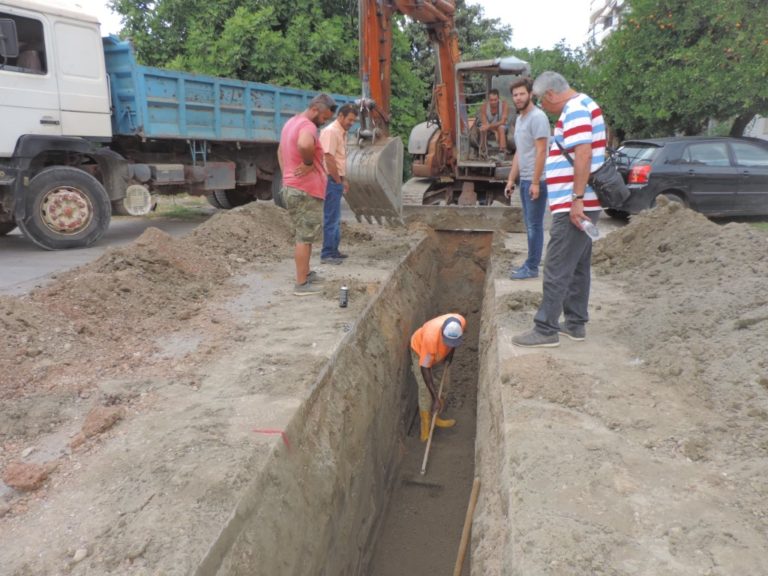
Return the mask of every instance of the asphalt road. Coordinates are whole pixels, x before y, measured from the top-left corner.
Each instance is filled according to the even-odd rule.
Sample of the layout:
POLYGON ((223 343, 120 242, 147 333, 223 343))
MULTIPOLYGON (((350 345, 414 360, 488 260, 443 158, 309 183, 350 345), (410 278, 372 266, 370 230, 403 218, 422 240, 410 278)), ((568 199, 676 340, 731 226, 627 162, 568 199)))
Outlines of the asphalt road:
MULTIPOLYGON (((200 210, 200 217, 189 220, 160 216, 144 218, 113 216, 109 229, 96 244, 88 248, 57 251, 43 250, 24 238, 18 228, 5 237, 0 237, 0 295, 17 295, 26 293, 38 286, 44 285, 55 274, 92 261, 105 252, 107 248, 127 244, 136 239, 149 227, 156 227, 174 236, 180 236, 191 231, 215 211, 205 204, 200 210)), ((604 234, 616 228, 623 226, 624 222, 603 216, 598 226, 604 234)), ((341 219, 351 222, 355 221, 354 215, 344 202, 341 219)), ((549 227, 550 215, 545 216, 545 228, 549 227)))
POLYGON ((35 287, 43 285, 55 274, 92 261, 111 247, 127 244, 136 239, 149 227, 156 227, 174 236, 180 236, 190 231, 200 224, 205 218, 186 220, 162 217, 140 218, 115 216, 103 237, 94 245, 87 248, 56 251, 50 251, 41 249, 23 237, 18 228, 5 237, 0 237, 0 295, 17 295, 26 293, 35 287))

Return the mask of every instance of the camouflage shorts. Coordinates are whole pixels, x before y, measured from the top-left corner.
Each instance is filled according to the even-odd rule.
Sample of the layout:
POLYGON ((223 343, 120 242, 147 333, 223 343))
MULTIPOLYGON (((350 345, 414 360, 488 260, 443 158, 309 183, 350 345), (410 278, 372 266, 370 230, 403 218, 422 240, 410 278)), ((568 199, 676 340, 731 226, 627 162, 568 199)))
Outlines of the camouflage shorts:
POLYGON ((296 243, 313 243, 317 240, 323 221, 323 200, 311 196, 300 190, 291 187, 285 186, 281 191, 284 203, 290 215, 295 228, 296 237, 296 243))

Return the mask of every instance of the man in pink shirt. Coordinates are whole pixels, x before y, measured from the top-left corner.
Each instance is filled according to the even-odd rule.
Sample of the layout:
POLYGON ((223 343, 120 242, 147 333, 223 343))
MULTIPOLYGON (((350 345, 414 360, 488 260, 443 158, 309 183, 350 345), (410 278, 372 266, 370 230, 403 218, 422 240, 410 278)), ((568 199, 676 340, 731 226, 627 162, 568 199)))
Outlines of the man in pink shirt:
POLYGON ((346 143, 348 131, 357 120, 358 113, 354 104, 346 104, 340 107, 336 120, 328 126, 322 129, 320 135, 320 140, 325 152, 325 164, 328 176, 324 208, 323 243, 321 254, 321 263, 340 264, 347 255, 340 252, 339 248, 341 233, 340 227, 341 221, 341 196, 349 190, 349 185, 345 177, 345 172, 347 149, 346 143))
POLYGON ((307 109, 289 120, 282 129, 278 153, 278 159, 282 173, 283 186, 281 193, 285 205, 289 212, 296 230, 295 249, 296 282, 293 293, 300 296, 319 293, 320 289, 311 282, 315 273, 310 273, 309 266, 313 242, 316 241, 323 219, 323 203, 327 179, 327 175, 324 164, 324 152, 318 137, 318 128, 326 123, 336 110, 336 103, 328 94, 320 94, 311 100, 307 109))

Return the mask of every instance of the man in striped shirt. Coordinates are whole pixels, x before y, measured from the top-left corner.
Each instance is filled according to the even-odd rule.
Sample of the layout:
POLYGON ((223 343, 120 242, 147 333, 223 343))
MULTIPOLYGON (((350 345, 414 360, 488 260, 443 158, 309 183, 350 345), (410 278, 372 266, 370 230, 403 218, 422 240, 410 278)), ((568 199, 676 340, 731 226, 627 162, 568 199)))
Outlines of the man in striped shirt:
POLYGON ((606 134, 602 111, 592 98, 571 88, 563 76, 549 70, 536 78, 533 87, 534 97, 538 98, 541 108, 549 114, 559 114, 546 163, 546 177, 549 207, 552 214, 550 236, 545 259, 542 303, 534 318, 534 328, 511 339, 515 345, 525 347, 559 347, 559 334, 577 341, 585 340, 590 286, 592 242, 582 228, 582 222, 589 220, 596 224, 601 210, 597 197, 588 183, 589 174, 601 166, 605 158, 606 134), (560 323, 561 313, 564 321, 560 323))

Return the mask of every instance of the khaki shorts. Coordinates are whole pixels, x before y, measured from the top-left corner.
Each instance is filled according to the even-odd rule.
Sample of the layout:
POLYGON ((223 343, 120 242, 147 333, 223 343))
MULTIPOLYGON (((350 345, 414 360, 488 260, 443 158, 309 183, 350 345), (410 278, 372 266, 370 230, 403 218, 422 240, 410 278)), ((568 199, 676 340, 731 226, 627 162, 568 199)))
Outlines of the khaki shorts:
POLYGON ((312 244, 317 240, 323 221, 323 200, 311 196, 300 190, 286 186, 281 191, 284 203, 290 215, 295 228, 295 243, 300 244, 312 244))

